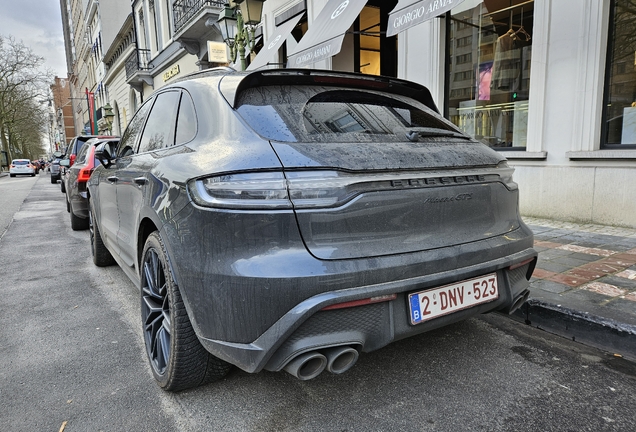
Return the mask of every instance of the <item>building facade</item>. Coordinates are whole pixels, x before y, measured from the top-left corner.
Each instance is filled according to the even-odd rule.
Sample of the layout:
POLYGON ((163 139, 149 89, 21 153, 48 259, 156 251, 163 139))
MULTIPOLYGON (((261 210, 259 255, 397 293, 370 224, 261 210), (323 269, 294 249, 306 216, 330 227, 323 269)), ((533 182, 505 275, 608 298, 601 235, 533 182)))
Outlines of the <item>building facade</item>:
MULTIPOLYGON (((636 106, 636 23, 635 0, 426 0, 266 0, 263 5, 259 28, 263 38, 249 68, 310 67, 405 78, 428 86, 441 112, 461 129, 507 157, 522 191, 519 209, 525 215, 581 222, 636 227, 636 106)), ((218 20, 222 16, 225 2, 209 0, 131 0, 130 24, 118 26, 119 37, 103 49, 106 53, 106 86, 110 93, 116 86, 118 122, 123 125, 145 98, 177 76, 213 66, 208 51, 209 43, 223 41, 218 20), (134 33, 134 48, 122 32, 134 33), (126 49, 112 45, 127 39, 126 49), (127 100, 128 107, 122 111, 121 100, 127 100), (120 70, 125 70, 126 90, 120 70)), ((91 78, 80 70, 77 89, 91 78)), ((66 0, 75 5, 80 0, 66 0)))
POLYGON ((632 0, 547 0, 525 1, 467 0, 454 7, 445 19, 435 19, 407 30, 401 37, 400 76, 429 85, 448 118, 461 128, 486 144, 504 153, 516 170, 516 179, 522 189, 520 207, 524 215, 588 223, 596 223, 632 227, 636 226, 636 122, 634 103, 636 96, 636 45, 633 40, 636 24, 632 0), (415 56, 409 48, 415 40, 424 42, 415 56))
POLYGON ((70 93, 70 86, 67 79, 63 78, 55 77, 54 82, 50 87, 52 96, 52 113, 53 117, 50 130, 50 146, 49 153, 63 150, 75 135, 75 130, 72 99, 70 93))
MULTIPOLYGON (((631 0, 476 0, 436 2, 416 0, 407 12, 417 14, 437 4, 454 3, 448 13, 427 20, 398 33, 394 41, 383 35, 387 28, 385 8, 394 9, 398 1, 377 2, 367 1, 349 29, 337 54, 312 63, 313 67, 395 76, 424 84, 430 89, 441 112, 463 130, 506 156, 516 171, 516 179, 522 189, 520 207, 524 215, 580 222, 635 227, 636 223, 636 44, 632 35, 636 32, 635 2, 631 0)), ((309 31, 323 9, 331 5, 328 1, 297 1, 267 0, 262 19, 266 46, 268 35, 274 34, 291 10, 302 10, 309 31)), ((286 63, 297 41, 300 45, 308 33, 300 38, 289 39, 271 63, 286 63)))

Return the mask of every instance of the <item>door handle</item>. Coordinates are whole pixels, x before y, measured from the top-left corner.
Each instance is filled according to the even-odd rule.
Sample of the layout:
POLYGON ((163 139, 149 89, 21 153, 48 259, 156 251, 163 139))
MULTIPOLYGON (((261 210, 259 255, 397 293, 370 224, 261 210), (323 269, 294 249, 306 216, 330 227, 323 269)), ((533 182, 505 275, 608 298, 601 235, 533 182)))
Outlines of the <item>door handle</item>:
POLYGON ((134 179, 134 181, 137 185, 142 186, 148 183, 147 179, 144 177, 138 177, 134 179))
POLYGON ((116 183, 118 181, 118 177, 114 176, 109 176, 111 177, 107 177, 107 180, 110 182, 116 183))

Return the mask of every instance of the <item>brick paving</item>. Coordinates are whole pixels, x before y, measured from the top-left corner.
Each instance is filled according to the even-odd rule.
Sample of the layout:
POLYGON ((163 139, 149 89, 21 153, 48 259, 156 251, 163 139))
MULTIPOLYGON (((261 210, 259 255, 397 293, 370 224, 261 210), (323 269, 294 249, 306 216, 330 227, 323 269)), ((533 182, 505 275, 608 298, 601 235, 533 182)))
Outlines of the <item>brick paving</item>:
POLYGON ((621 300, 633 303, 634 312, 636 316, 636 229, 613 227, 591 224, 580 224, 533 218, 523 218, 535 233, 535 249, 540 253, 536 269, 531 280, 531 293, 540 295, 544 291, 557 294, 565 301, 570 296, 577 295, 576 299, 589 298, 597 305, 612 307, 613 303, 621 300), (587 293, 601 296, 592 299, 587 293))
POLYGON ((513 314, 512 318, 541 329, 636 361, 636 229, 589 224, 582 224, 524 217, 524 221, 533 230, 535 237, 535 248, 539 253, 538 263, 530 283, 530 296, 524 305, 513 314))

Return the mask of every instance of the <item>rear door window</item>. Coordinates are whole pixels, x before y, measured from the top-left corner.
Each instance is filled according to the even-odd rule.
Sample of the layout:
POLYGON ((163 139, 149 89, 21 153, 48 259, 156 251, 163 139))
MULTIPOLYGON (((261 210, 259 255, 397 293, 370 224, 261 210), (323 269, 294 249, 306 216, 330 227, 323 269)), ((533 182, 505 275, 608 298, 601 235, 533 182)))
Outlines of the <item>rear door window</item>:
POLYGON ((76 162, 77 164, 81 164, 85 163, 88 150, 88 146, 82 146, 82 147, 78 153, 76 162))
POLYGON ((146 115, 152 105, 153 99, 150 99, 143 104, 135 114, 126 129, 120 141, 120 143, 117 149, 117 157, 124 157, 132 155, 138 138, 143 127, 146 117, 146 115))
POLYGON ((239 95, 238 111, 256 132, 267 139, 290 142, 410 142, 408 135, 410 130, 419 129, 446 131, 453 133, 459 132, 456 127, 416 100, 401 96, 384 93, 378 91, 347 89, 318 86, 270 86, 272 87, 249 88, 239 95))
POLYGON ((176 134, 176 139, 175 144, 179 145, 190 141, 195 137, 197 130, 197 121, 193 103, 189 95, 185 92, 183 92, 181 99, 178 116, 176 134))
POLYGON ((165 148, 174 144, 177 113, 181 94, 179 91, 170 91, 158 94, 149 116, 143 132, 139 146, 139 153, 165 148))

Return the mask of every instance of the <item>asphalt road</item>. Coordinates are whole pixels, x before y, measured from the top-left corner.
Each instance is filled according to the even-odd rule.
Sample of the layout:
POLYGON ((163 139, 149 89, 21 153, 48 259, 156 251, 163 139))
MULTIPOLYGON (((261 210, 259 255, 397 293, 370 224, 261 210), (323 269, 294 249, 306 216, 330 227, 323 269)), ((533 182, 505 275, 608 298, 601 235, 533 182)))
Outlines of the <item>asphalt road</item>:
POLYGON ((145 359, 140 326, 138 292, 118 267, 96 268, 90 258, 88 232, 73 232, 59 184, 51 184, 47 173, 35 178, 0 178, 0 362, 0 428, 4 431, 59 431, 64 424, 64 431, 506 431, 636 431, 636 365, 618 357, 543 332, 498 315, 488 315, 393 344, 378 351, 362 355, 354 368, 340 376, 324 373, 314 380, 302 382, 285 373, 264 372, 253 375, 234 369, 223 381, 177 394, 165 393, 155 384, 145 359))

